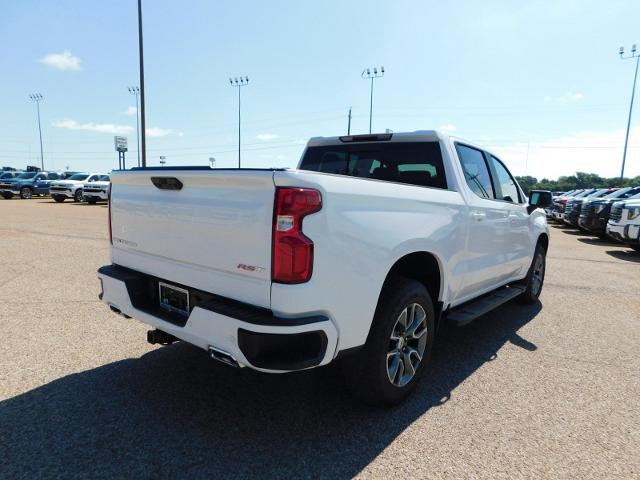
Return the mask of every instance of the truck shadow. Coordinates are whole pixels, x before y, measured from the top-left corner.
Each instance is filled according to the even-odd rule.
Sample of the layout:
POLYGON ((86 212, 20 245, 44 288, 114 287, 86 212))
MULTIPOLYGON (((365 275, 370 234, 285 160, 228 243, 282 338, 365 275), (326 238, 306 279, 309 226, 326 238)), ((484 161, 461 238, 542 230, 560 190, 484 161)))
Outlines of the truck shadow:
POLYGON ((508 342, 531 352, 537 347, 518 335, 518 330, 533 319, 542 308, 539 303, 531 306, 506 305, 461 330, 446 326, 440 333, 429 369, 412 397, 400 407, 388 410, 366 407, 351 398, 345 389, 336 366, 288 375, 266 375, 244 369, 238 370, 210 361, 204 351, 182 344, 156 349, 139 358, 127 359, 64 377, 0 403, 0 453, 4 478, 59 477, 146 477, 223 477, 227 478, 280 477, 344 478, 354 476, 370 463, 400 434, 419 417, 449 400, 459 385, 487 361, 497 361, 500 348, 508 342))
MULTIPOLYGON (((607 254, 613 257, 618 259, 636 263, 640 263, 640 252, 630 249, 628 250, 610 250, 606 251, 607 254)), ((625 247, 624 245, 620 245, 618 246, 625 247)))

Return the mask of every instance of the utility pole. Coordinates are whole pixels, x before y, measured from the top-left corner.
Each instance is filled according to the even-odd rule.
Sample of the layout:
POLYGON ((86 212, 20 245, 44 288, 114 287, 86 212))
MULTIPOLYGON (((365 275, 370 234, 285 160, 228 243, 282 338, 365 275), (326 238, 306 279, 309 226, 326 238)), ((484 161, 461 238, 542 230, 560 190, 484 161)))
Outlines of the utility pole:
POLYGON ((383 66, 381 66, 379 71, 377 67, 373 67, 373 69, 367 68, 364 69, 361 75, 361 78, 366 80, 370 79, 371 88, 370 89, 370 112, 369 133, 373 132, 372 131, 372 113, 373 95, 373 91, 374 79, 384 76, 385 70, 383 66))
POLYGON ((166 163, 166 157, 164 156, 160 156, 159 159, 160 159, 159 162, 163 168, 166 163))
POLYGON ((146 145, 145 98, 144 75, 143 43, 142 18, 142 0, 138 0, 138 27, 139 49, 140 91, 140 103, 141 109, 140 113, 141 123, 141 135, 142 143, 141 141, 142 151, 142 167, 146 167, 146 145))
POLYGON ((351 122, 352 114, 352 107, 349 108, 348 117, 348 128, 347 135, 350 135, 351 122))
POLYGON ((244 77, 240 76, 242 77, 229 78, 229 81, 232 87, 237 87, 238 91, 238 168, 241 168, 241 88, 248 85, 249 81, 248 75, 244 77))
POLYGON ((633 44, 631 48, 631 55, 624 56, 624 47, 620 47, 619 54, 621 59, 636 59, 636 64, 633 85, 631 96, 625 140, 624 146, 621 172, 620 179, 620 186, 623 187, 624 177, 624 173, 626 158, 632 113, 634 98, 636 87, 638 68, 640 60, 640 54, 636 54, 637 49, 636 44, 633 44))
POLYGON ((140 137, 139 114, 139 106, 138 97, 140 93, 140 88, 135 86, 128 87, 128 92, 135 96, 136 102, 136 118, 137 140, 137 147, 138 163, 138 167, 142 166, 141 165, 140 150, 140 137))
POLYGON ((37 109, 37 115, 39 135, 40 146, 41 160, 41 170, 44 171, 43 150, 42 138, 41 125, 39 103, 43 100, 43 96, 39 92, 34 94, 30 94, 29 97, 32 101, 36 103, 37 109))

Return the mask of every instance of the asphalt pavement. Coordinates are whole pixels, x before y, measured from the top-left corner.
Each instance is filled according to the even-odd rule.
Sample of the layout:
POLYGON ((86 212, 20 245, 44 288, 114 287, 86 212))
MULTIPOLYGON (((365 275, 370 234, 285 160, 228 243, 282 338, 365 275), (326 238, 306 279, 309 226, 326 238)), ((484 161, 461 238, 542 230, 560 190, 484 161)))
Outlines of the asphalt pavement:
POLYGON ((97 268, 109 262, 106 206, 37 199, 0 201, 0 478, 407 478, 640 478, 640 253, 564 227, 552 227, 547 276, 540 302, 530 307, 510 303, 463 328, 444 328, 437 339, 432 364, 412 398, 401 406, 387 411, 364 406, 348 396, 336 366, 287 375, 269 375, 228 367, 210 360, 205 352, 181 343, 166 348, 147 345, 145 325, 116 315, 98 300, 97 268))

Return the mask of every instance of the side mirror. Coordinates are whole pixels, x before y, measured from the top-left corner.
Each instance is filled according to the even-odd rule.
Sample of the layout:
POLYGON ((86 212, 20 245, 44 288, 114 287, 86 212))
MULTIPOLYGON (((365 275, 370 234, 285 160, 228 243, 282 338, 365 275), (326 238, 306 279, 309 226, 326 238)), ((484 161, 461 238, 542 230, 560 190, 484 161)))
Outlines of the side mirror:
POLYGON ((544 208, 552 206, 552 194, 550 191, 540 190, 530 190, 529 205, 527 206, 527 210, 530 215, 533 211, 538 208, 544 208))

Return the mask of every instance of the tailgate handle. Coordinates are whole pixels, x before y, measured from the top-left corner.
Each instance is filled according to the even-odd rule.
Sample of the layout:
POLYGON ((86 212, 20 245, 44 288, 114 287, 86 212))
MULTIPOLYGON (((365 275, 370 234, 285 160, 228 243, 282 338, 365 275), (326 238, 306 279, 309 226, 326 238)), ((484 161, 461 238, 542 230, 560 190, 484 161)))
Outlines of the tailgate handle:
POLYGON ((174 177, 151 177, 151 180, 155 187, 165 190, 181 190, 183 186, 181 181, 174 177))

